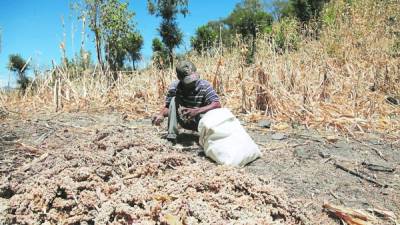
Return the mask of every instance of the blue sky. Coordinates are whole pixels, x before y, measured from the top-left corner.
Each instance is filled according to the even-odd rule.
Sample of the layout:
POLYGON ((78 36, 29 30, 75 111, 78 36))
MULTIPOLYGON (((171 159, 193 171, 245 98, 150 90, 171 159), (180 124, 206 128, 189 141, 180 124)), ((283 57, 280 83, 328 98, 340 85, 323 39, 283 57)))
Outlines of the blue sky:
MULTIPOLYGON (((76 19, 77 13, 70 9, 70 0, 0 0, 0 7, 1 50, 0 55, 0 87, 7 85, 10 73, 7 69, 8 57, 11 54, 17 53, 26 59, 32 57, 31 65, 36 68, 43 69, 49 68, 53 59, 57 64, 61 57, 60 44, 65 39, 67 54, 70 57, 79 51, 81 40, 81 23, 76 19), (64 21, 64 29, 61 22, 64 21)), ((210 21, 226 17, 240 0, 189 0, 189 7, 190 14, 186 18, 178 17, 178 23, 184 34, 185 43, 181 46, 180 51, 190 48, 189 39, 194 33, 197 27, 210 21)), ((141 53, 147 58, 151 56, 151 42, 153 38, 158 36, 157 28, 160 20, 148 14, 146 6, 146 0, 130 0, 130 9, 136 13, 134 20, 140 33, 144 36, 144 47, 141 53)), ((92 60, 95 60, 95 53, 93 50, 93 38, 89 30, 87 31, 85 47, 92 52, 92 60)), ((11 73, 11 86, 16 82, 11 73)))

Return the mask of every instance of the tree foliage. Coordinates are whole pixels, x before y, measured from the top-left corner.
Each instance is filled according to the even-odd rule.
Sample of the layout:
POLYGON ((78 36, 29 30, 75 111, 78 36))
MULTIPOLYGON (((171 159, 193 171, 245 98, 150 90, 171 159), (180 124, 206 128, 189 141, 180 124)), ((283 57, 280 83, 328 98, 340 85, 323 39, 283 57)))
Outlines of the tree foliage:
POLYGON ((183 34, 181 30, 180 30, 176 21, 178 15, 181 14, 185 17, 188 13, 188 0, 148 0, 148 9, 149 13, 157 17, 161 17, 162 19, 160 26, 158 30, 161 37, 163 43, 168 50, 169 59, 169 63, 172 67, 173 63, 173 50, 182 43, 183 34))
POLYGON ((77 6, 77 9, 82 11, 81 12, 80 18, 84 19, 88 18, 89 22, 88 25, 91 31, 94 33, 95 39, 96 52, 98 64, 102 67, 103 67, 102 49, 103 44, 102 25, 102 13, 101 11, 104 4, 106 4, 104 0, 83 0, 82 5, 81 7, 77 6))
POLYGON ((152 59, 156 66, 160 69, 166 68, 169 64, 168 63, 169 59, 168 58, 168 49, 166 48, 161 40, 157 38, 154 38, 152 41, 152 47, 153 55, 152 59))
POLYGON ((264 6, 260 0, 245 0, 238 4, 237 4, 235 8, 225 21, 228 26, 235 31, 245 37, 251 36, 256 38, 257 33, 262 30, 266 27, 271 25, 273 21, 273 17, 268 13, 264 11, 264 6))
POLYGON ((135 71, 136 69, 136 62, 141 59, 141 54, 140 52, 143 46, 143 39, 142 35, 138 32, 130 32, 126 37, 124 46, 126 51, 129 56, 129 58, 132 63, 132 67, 135 71))
POLYGON ((30 67, 27 61, 24 59, 18 54, 13 54, 9 55, 9 61, 8 66, 7 66, 9 70, 16 73, 18 77, 17 80, 20 90, 24 92, 28 86, 30 82, 30 80, 26 75, 25 73, 30 67))
POLYGON ((273 9, 276 19, 279 20, 286 17, 296 17, 299 21, 304 23, 309 21, 314 18, 318 18, 320 15, 320 13, 324 6, 330 0, 275 0, 272 4, 273 9))
POLYGON ((272 5, 272 12, 273 16, 276 21, 280 21, 283 18, 293 16, 293 8, 291 4, 289 4, 288 0, 276 0, 271 3, 272 5))
POLYGON ((93 67, 93 66, 91 58, 91 52, 87 51, 83 49, 80 49, 79 53, 75 55, 72 59, 66 59, 66 65, 68 68, 75 69, 73 70, 77 73, 75 74, 80 74, 84 71, 93 67))
POLYGON ((216 30, 208 24, 201 26, 196 30, 195 36, 191 38, 191 44, 192 48, 196 50, 199 53, 210 50, 210 49, 216 45, 218 38, 218 34, 216 30))
POLYGON ((323 8, 324 4, 330 0, 290 0, 290 4, 291 4, 294 15, 302 22, 308 22, 310 19, 319 17, 320 12, 323 8))
POLYGON ((124 46, 126 40, 128 36, 133 30, 133 25, 131 21, 135 13, 128 11, 128 3, 124 3, 117 0, 108 0, 107 4, 103 5, 102 10, 102 20, 104 39, 106 43, 105 46, 106 59, 109 66, 112 71, 120 70, 123 67, 127 52, 124 46))
POLYGON ((285 51, 290 51, 297 50, 300 40, 299 25, 298 21, 294 18, 290 17, 283 17, 279 22, 274 24, 272 28, 271 36, 274 42, 274 46, 276 51, 280 53, 284 52, 285 51))
POLYGON ((242 2, 236 5, 232 13, 225 19, 225 23, 235 32, 241 34, 244 39, 251 40, 251 51, 247 58, 249 62, 253 61, 256 48, 256 42, 257 34, 261 31, 272 25, 273 19, 272 15, 266 12, 265 12, 263 3, 259 0, 243 0, 242 2))
POLYGON ((135 30, 135 26, 133 22, 134 13, 128 10, 129 2, 118 0, 83 0, 83 12, 81 16, 89 18, 89 27, 94 34, 95 40, 98 63, 103 67, 103 52, 105 55, 105 59, 109 68, 113 71, 123 68, 126 59, 131 60, 133 65, 140 57, 140 53, 143 43, 143 37, 135 30))

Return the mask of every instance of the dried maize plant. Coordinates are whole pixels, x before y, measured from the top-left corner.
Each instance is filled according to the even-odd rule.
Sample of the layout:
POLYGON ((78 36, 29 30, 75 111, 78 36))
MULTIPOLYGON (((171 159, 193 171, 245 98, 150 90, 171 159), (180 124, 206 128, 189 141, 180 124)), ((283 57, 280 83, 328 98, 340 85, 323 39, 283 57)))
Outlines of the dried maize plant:
POLYGON ((158 74, 160 75, 158 76, 157 77, 158 93, 159 99, 162 99, 165 94, 166 88, 165 74, 164 70, 160 70, 158 74))
POLYGON ((247 52, 248 50, 246 46, 244 45, 242 45, 240 61, 241 61, 240 66, 240 70, 238 78, 239 78, 241 90, 241 112, 243 113, 247 113, 248 111, 248 107, 247 100, 248 102, 246 90, 248 87, 245 82, 245 66, 247 65, 246 60, 247 52))
POLYGON ((302 104, 305 105, 309 105, 310 103, 310 97, 308 85, 307 84, 303 86, 302 104))
POLYGON ((270 93, 270 78, 267 74, 263 69, 261 64, 257 70, 256 71, 258 79, 258 82, 256 90, 256 108, 257 110, 261 110, 266 112, 266 114, 271 115, 272 113, 272 98, 270 93))
POLYGON ((221 73, 222 73, 221 69, 223 66, 223 62, 222 58, 219 58, 217 65, 216 71, 214 75, 213 82, 213 86, 216 91, 219 95, 223 95, 224 91, 224 89, 222 77, 221 73))
POLYGON ((246 113, 247 112, 246 105, 246 85, 244 81, 244 73, 245 73, 244 69, 244 65, 241 65, 241 72, 239 73, 239 77, 241 88, 241 109, 242 113, 246 113))
POLYGON ((323 72, 323 77, 320 86, 321 88, 321 92, 319 96, 320 97, 319 100, 321 101, 325 101, 328 97, 329 99, 328 86, 329 85, 328 72, 327 67, 324 67, 323 72))
MULTIPOLYGON (((53 82, 54 83, 53 92, 53 102, 55 110, 55 112, 58 112, 62 107, 61 88, 62 90, 61 80, 62 82, 61 74, 60 72, 56 72, 53 74, 55 74, 53 82)), ((57 71, 59 71, 57 67, 56 70, 57 71)))

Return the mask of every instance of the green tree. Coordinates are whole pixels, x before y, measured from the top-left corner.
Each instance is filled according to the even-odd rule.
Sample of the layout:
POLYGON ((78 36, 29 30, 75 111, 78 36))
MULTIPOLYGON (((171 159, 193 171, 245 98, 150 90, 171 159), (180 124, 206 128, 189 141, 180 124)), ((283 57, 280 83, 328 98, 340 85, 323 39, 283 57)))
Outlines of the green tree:
POLYGON ((194 49, 199 53, 210 50, 211 48, 215 46, 216 43, 218 38, 218 34, 212 27, 207 24, 207 25, 200 26, 196 31, 195 36, 191 38, 191 45, 193 49, 194 49))
POLYGON ((162 69, 168 66, 168 49, 166 48, 161 40, 157 38, 154 38, 152 41, 152 48, 153 54, 152 59, 156 66, 160 69, 162 69))
POLYGON ((253 61, 256 48, 256 39, 259 32, 264 30, 271 25, 273 21, 273 17, 268 13, 264 11, 264 7, 263 3, 259 0, 243 0, 242 2, 236 5, 232 13, 228 17, 225 21, 228 26, 234 31, 242 35, 245 40, 251 40, 251 50, 250 54, 248 58, 249 62, 253 61))
POLYGON ((103 39, 102 30, 102 9, 104 4, 105 4, 106 0, 83 0, 82 5, 84 6, 78 7, 80 6, 75 7, 82 12, 80 16, 81 20, 82 19, 88 18, 89 22, 88 25, 90 29, 94 34, 95 38, 95 43, 97 59, 98 63, 102 69, 104 67, 102 53, 103 39))
POLYGON ((75 75, 81 75, 82 72, 88 69, 93 67, 91 59, 91 54, 90 52, 83 49, 82 48, 79 52, 79 55, 78 53, 71 59, 66 59, 66 64, 68 68, 74 69, 75 75))
POLYGON ((141 34, 137 32, 132 32, 128 34, 125 40, 125 48, 129 56, 131 63, 132 61, 132 66, 133 70, 136 70, 136 66, 135 62, 136 62, 141 59, 141 54, 140 52, 143 46, 143 38, 141 34))
POLYGON ((273 8, 273 12, 276 16, 276 20, 285 17, 296 17, 299 21, 304 23, 309 21, 313 18, 318 18, 322 9, 323 9, 325 3, 329 2, 329 0, 275 0, 272 4, 273 8))
POLYGON ((17 77, 17 82, 21 91, 24 92, 27 88, 30 82, 30 79, 26 76, 25 72, 29 69, 29 63, 19 55, 17 54, 10 54, 9 57, 8 69, 13 72, 17 74, 18 78, 17 77))
POLYGON ((123 68, 125 59, 129 53, 127 44, 128 44, 127 40, 130 34, 134 32, 134 26, 133 21, 134 13, 128 10, 128 3, 120 0, 81 0, 83 6, 77 7, 83 10, 80 16, 82 19, 89 18, 89 27, 94 34, 95 38, 95 43, 98 63, 104 68, 103 58, 102 54, 105 53, 105 59, 110 69, 113 71, 123 68))
POLYGON ((219 47, 225 46, 224 47, 230 48, 233 46, 234 42, 234 34, 235 32, 230 29, 228 25, 227 26, 225 22, 222 18, 222 20, 213 21, 209 21, 207 24, 207 26, 211 28, 217 34, 218 43, 219 47))
POLYGON ((273 27, 272 28, 271 37, 273 38, 275 46, 275 50, 280 53, 282 53, 286 51, 290 51, 297 50, 300 40, 301 35, 299 32, 299 23, 296 18, 292 17, 283 17, 278 23, 274 23, 273 27))
POLYGON ((183 35, 176 21, 178 14, 182 14, 185 17, 188 13, 188 0, 148 0, 148 10, 151 15, 155 15, 157 17, 161 17, 162 19, 160 26, 158 30, 164 44, 168 50, 169 60, 170 67, 174 65, 174 59, 173 50, 182 43, 182 39, 183 35))
POLYGON ((112 71, 120 70, 123 66, 127 53, 126 49, 124 45, 129 34, 132 32, 133 28, 132 19, 135 13, 128 11, 128 2, 121 2, 118 0, 108 0, 106 4, 103 5, 102 10, 102 25, 104 37, 105 43, 106 41, 105 47, 106 59, 109 66, 112 71))
POLYGON ((294 16, 294 13, 292 5, 286 0, 276 0, 272 2, 272 9, 271 9, 273 16, 275 20, 279 21, 283 18, 289 17, 290 16, 294 16))
POLYGON ((290 4, 292 5, 295 15, 301 22, 308 22, 310 19, 319 17, 319 14, 323 7, 325 3, 329 1, 330 0, 290 0, 290 4))

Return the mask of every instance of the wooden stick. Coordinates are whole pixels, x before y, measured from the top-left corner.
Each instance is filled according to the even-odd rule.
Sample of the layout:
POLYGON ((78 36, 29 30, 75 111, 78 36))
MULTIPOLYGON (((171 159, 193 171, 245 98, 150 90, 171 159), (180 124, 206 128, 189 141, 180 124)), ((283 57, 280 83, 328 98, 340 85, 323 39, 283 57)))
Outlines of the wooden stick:
POLYGON ((376 154, 382 159, 386 161, 388 161, 383 155, 380 151, 380 150, 376 148, 361 141, 356 139, 353 140, 355 140, 366 147, 367 147, 375 151, 376 154))
POLYGON ((367 181, 376 185, 380 187, 388 187, 388 185, 386 184, 382 184, 361 174, 342 165, 336 162, 334 164, 337 168, 342 169, 342 170, 351 174, 367 181))

